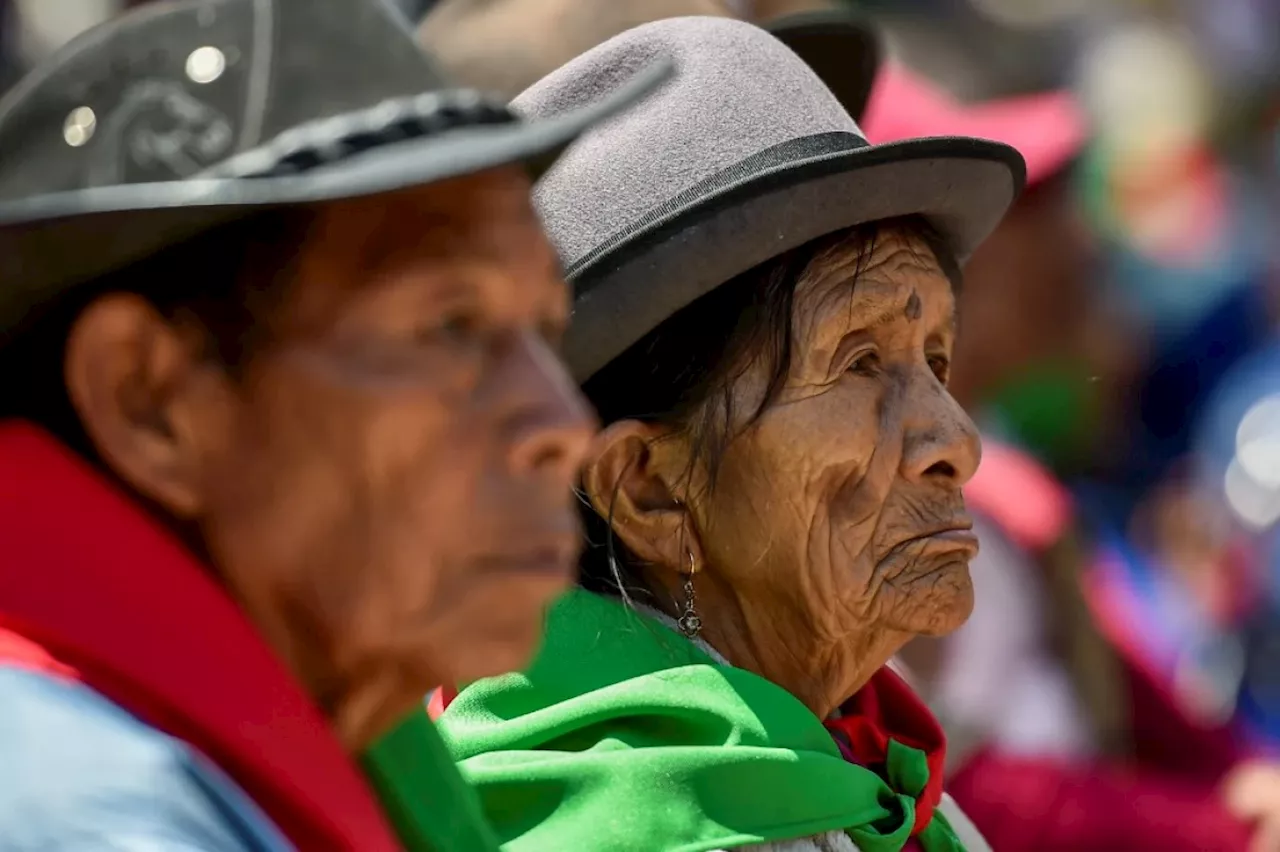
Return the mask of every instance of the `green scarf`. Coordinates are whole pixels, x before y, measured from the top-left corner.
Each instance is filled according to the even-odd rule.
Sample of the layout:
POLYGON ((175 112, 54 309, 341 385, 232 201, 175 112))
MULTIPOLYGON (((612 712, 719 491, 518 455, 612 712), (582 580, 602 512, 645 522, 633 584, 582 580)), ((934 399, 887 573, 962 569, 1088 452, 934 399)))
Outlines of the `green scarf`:
MULTIPOLYGON (((863 852, 902 850, 913 828, 916 802, 930 776, 924 753, 891 740, 883 777, 846 760, 822 722, 785 690, 749 672, 716 662, 683 636, 607 598, 576 590, 551 609, 543 648, 528 672, 479 681, 460 692, 437 721, 446 744, 478 792, 486 815, 509 852, 617 850, 698 852, 845 830, 863 852)), ((918 837, 926 852, 960 852, 962 846, 940 813, 918 837)))
POLYGON ((364 755, 362 763, 366 776, 375 790, 386 814, 407 852, 498 852, 498 843, 485 821, 475 793, 462 779, 424 708, 414 712, 394 730, 377 741, 364 755))

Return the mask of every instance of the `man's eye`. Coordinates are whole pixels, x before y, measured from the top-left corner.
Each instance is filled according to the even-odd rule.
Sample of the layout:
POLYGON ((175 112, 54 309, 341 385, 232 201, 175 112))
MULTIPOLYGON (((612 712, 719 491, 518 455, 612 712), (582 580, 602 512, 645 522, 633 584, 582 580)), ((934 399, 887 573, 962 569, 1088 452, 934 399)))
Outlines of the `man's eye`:
POLYGON ((420 326, 415 335, 419 341, 428 343, 453 342, 469 340, 478 333, 480 326, 478 319, 472 314, 463 312, 447 313, 433 323, 420 326))

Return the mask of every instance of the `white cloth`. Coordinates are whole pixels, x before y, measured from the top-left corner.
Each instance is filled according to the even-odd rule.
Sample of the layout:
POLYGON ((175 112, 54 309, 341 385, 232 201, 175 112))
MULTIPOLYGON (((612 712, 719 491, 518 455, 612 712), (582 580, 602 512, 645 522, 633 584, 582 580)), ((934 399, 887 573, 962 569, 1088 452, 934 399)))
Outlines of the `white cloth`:
MULTIPOLYGON (((858 852, 858 847, 845 832, 829 832, 822 835, 794 840, 737 847, 736 852, 858 852)), ((944 815, 967 852, 991 852, 991 848, 979 831, 950 796, 944 794, 937 811, 944 815)))

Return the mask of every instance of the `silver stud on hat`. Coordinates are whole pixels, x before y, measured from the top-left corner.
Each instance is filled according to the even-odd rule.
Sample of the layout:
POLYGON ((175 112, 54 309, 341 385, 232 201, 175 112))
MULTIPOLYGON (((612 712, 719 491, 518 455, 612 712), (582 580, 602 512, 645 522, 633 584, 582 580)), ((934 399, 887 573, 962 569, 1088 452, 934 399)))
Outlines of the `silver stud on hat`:
POLYGON ((204 46, 196 49, 188 56, 185 67, 186 73, 189 79, 198 84, 206 84, 217 80, 225 70, 227 63, 225 54, 216 47, 204 46))
POLYGON ((86 106, 81 106, 71 111, 64 121, 63 134, 64 141, 71 147, 80 147, 86 144, 92 137, 96 129, 96 114, 92 109, 86 106))

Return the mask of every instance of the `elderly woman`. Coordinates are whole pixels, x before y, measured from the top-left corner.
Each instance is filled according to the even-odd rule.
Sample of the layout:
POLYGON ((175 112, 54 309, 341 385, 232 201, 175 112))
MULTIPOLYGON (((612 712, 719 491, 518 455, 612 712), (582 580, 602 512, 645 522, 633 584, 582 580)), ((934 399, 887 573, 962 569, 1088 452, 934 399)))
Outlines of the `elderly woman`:
POLYGON ((545 159, 619 100, 552 122, 523 123, 503 106, 443 83, 391 9, 361 0, 281 0, 229 2, 161 4, 123 17, 77 40, 0 101, 0 653, 0 845, 6 850, 201 850, 205 852, 496 851, 497 843, 421 708, 421 695, 442 681, 488 675, 524 664, 536 649, 544 607, 571 583, 581 537, 571 489, 593 430, 592 417, 552 350, 568 311, 568 291, 532 205, 525 161, 545 159), (363 69, 354 76, 308 58, 333 53, 363 69))
POLYGON ((979 462, 977 432, 945 388, 956 325, 957 265, 996 224, 1023 181, 1021 157, 1000 144, 955 138, 873 147, 808 67, 764 31, 737 21, 690 17, 649 24, 617 37, 550 76, 515 102, 528 115, 563 111, 645 58, 669 55, 679 68, 676 80, 628 114, 589 133, 543 180, 535 195, 577 289, 568 359, 606 424, 591 452, 580 483, 592 523, 580 588, 551 609, 544 648, 528 671, 478 682, 432 700, 447 742, 480 794, 491 821, 510 850, 710 850, 741 847, 799 850, 983 849, 971 826, 941 794, 944 741, 936 721, 885 663, 911 636, 949 632, 964 621, 972 606, 968 564, 977 549, 960 490, 979 462))

